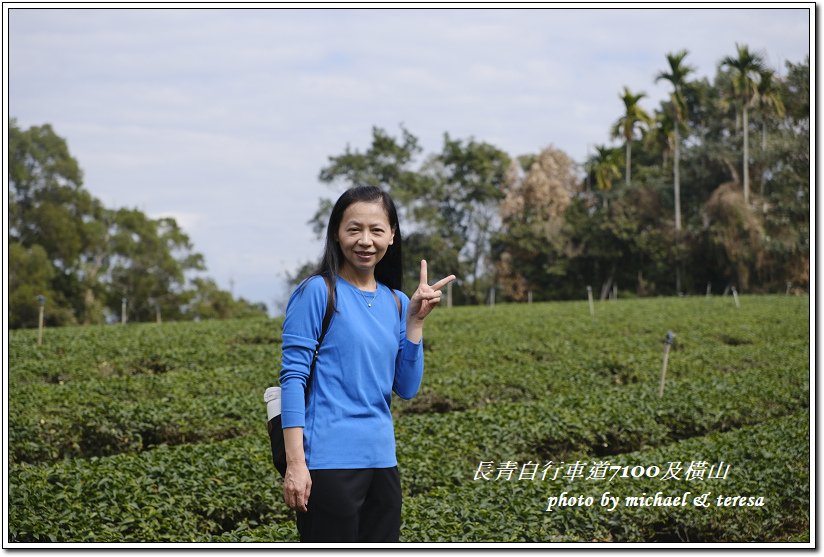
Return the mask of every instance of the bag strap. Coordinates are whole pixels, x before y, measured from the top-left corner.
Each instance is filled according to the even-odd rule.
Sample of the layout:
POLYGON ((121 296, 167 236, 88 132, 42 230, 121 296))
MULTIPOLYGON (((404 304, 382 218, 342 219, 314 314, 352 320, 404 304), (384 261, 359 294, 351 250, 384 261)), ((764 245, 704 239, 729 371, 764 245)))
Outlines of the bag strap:
POLYGON ((305 397, 308 399, 310 389, 319 352, 320 347, 327 332, 334 312, 333 301, 333 286, 330 278, 323 274, 323 278, 327 288, 327 303, 322 325, 321 332, 313 356, 305 390, 305 397))
POLYGON ((390 288, 390 292, 391 291, 396 303, 398 311, 399 319, 401 319, 402 318, 401 313, 402 309, 401 308, 401 302, 398 296, 395 291, 395 290, 390 288))
POLYGON ((327 303, 322 326, 321 333, 318 340, 318 344, 315 351, 315 359, 317 358, 317 354, 328 329, 334 312, 333 301, 333 285, 330 278, 324 275, 323 277, 327 287, 327 303))

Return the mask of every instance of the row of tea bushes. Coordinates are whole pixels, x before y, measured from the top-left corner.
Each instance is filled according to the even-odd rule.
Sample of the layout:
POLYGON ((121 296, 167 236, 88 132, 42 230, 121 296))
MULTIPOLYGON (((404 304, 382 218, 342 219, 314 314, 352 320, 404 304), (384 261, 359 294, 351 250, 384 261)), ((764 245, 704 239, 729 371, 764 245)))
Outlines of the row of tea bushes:
MULTIPOLYGON (((610 398, 634 398, 657 388, 660 371, 660 334, 667 319, 679 333, 670 361, 668 399, 672 399, 674 385, 691 383, 694 389, 724 390, 729 383, 760 381, 762 374, 779 393, 778 402, 767 399, 764 405, 784 407, 786 399, 807 398, 808 347, 801 332, 808 331, 801 300, 747 298, 740 312, 719 299, 640 300, 604 304, 598 320, 575 318, 581 304, 570 303, 464 308, 437 314, 426 333, 427 371, 421 393, 411 401, 395 401, 395 416, 468 410, 502 402, 540 401, 585 392, 608 392, 610 398), (553 324, 553 334, 548 335, 546 323, 553 324)), ((48 346, 52 354, 22 350, 33 331, 16 332, 12 337, 10 417, 10 458, 16 462, 34 462, 144 450, 160 444, 175 444, 235 436, 255 427, 261 389, 275 381, 279 362, 280 321, 255 320, 230 322, 152 324, 55 330, 48 346), (128 369, 129 362, 164 362, 162 372, 101 374, 99 367, 79 365, 82 358, 108 361, 119 370, 128 369), (67 365, 64 384, 31 380, 30 371, 40 365, 53 370, 58 364, 67 365)), ((701 412, 694 418, 680 411, 663 407, 660 418, 679 438, 707 430, 725 418, 701 412)), ((731 424, 748 422, 735 417, 734 407, 731 424)), ((745 398, 744 405, 762 402, 745 398)), ((740 398, 733 387, 729 395, 740 398)))
MULTIPOLYGON (((435 312, 427 326, 425 383, 417 399, 393 402, 405 504, 405 541, 718 540, 728 541, 803 540, 806 533, 810 478, 801 465, 809 451, 809 299, 744 296, 739 310, 729 299, 707 298, 636 300, 598 303, 594 320, 583 302, 460 308, 435 312), (671 514, 673 509, 625 509, 611 514, 584 508, 546 514, 540 507, 556 484, 472 480, 479 461, 553 462, 602 459, 630 465, 676 459, 723 459, 740 472, 723 485, 751 495, 762 483, 770 504, 758 509, 717 509, 710 513, 671 514), (657 398, 663 334, 669 328, 676 332, 664 398, 657 398)), ((36 347, 36 331, 13 331, 9 342, 9 535, 11 541, 295 541, 293 519, 281 499, 281 485, 269 459, 261 391, 275 379, 280 358, 280 320, 152 324, 48 330, 45 345, 36 347)), ((650 486, 632 480, 632 489, 651 490, 650 486)))
MULTIPOLYGON (((613 459, 634 451, 666 446, 678 437, 659 420, 663 407, 671 417, 682 411, 679 422, 683 427, 692 420, 696 440, 706 439, 706 435, 749 423, 756 424, 771 421, 771 416, 794 413, 791 407, 804 405, 804 400, 787 398, 781 407, 775 390, 759 390, 756 383, 748 394, 738 384, 735 398, 726 390, 686 390, 674 385, 676 406, 648 394, 642 397, 597 396, 583 395, 538 402, 495 404, 471 411, 401 417, 397 424, 398 450, 406 496, 414 498, 438 490, 464 488, 480 461, 572 462, 576 459, 613 459), (722 418, 723 422, 709 422, 708 417, 722 418), (756 402, 754 394, 766 395, 756 402), (738 401, 732 411, 729 403, 738 401), (769 395, 773 404, 764 402, 769 395)), ((282 505, 276 497, 256 498, 250 491, 279 490, 268 455, 262 418, 256 423, 255 434, 220 443, 187 444, 179 447, 162 447, 140 454, 125 454, 106 458, 76 459, 52 465, 15 465, 10 478, 12 507, 32 519, 37 528, 71 532, 70 523, 76 520, 80 533, 89 528, 97 540, 107 530, 109 521, 125 524, 113 510, 97 510, 93 503, 113 503, 118 512, 142 516, 144 509, 153 509, 159 520, 168 513, 182 512, 198 524, 198 531, 216 532, 244 518, 257 524, 274 519, 282 505), (199 496, 217 489, 215 509, 203 515, 198 508, 199 496), (108 495, 101 487, 108 485, 124 489, 108 495), (88 522, 79 519, 78 513, 93 512, 88 522), (231 499, 218 489, 223 486, 234 493, 231 499), (142 503, 136 493, 149 497, 149 502, 142 503), (215 469, 217 462, 235 463, 215 469), (58 510, 63 521, 50 516, 58 510), (128 503, 118 500, 118 495, 130 498, 128 503), (142 482, 151 481, 147 490, 142 482), (239 489, 246 484, 248 492, 239 489)), ((174 521, 170 515, 167 533, 162 521, 146 527, 154 529, 163 541, 175 538, 174 521)), ((118 530, 108 540, 135 531, 134 540, 146 535, 144 527, 132 525, 126 532, 118 530)), ((629 391, 617 388, 616 396, 629 391)))
POLYGON ((44 383, 57 387, 76 381, 130 376, 157 375, 182 370, 197 371, 245 363, 270 361, 279 357, 280 323, 267 319, 251 319, 231 322, 225 321, 142 323, 124 325, 65 327, 46 330, 43 345, 37 345, 37 330, 11 330, 9 336, 10 380, 16 386, 32 383, 44 383))

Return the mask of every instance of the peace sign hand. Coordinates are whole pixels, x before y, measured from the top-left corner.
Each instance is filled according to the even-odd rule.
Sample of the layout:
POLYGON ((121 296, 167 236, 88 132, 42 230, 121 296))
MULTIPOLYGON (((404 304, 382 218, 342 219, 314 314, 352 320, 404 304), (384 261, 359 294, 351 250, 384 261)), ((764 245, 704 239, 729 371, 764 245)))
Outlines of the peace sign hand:
POLYGON ((456 279, 456 275, 450 275, 438 281, 431 286, 428 284, 426 260, 421 260, 420 283, 418 287, 410 299, 408 307, 408 317, 418 321, 423 321, 426 317, 440 302, 442 294, 441 289, 448 284, 456 279))

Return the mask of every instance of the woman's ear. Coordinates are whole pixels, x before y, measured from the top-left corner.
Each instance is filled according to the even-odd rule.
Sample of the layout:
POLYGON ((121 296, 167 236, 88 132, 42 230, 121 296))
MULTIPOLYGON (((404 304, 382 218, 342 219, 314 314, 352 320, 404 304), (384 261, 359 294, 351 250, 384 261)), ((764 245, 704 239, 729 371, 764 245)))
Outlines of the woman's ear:
POLYGON ((390 238, 389 245, 393 245, 395 233, 395 229, 393 227, 392 232, 392 234, 390 238))

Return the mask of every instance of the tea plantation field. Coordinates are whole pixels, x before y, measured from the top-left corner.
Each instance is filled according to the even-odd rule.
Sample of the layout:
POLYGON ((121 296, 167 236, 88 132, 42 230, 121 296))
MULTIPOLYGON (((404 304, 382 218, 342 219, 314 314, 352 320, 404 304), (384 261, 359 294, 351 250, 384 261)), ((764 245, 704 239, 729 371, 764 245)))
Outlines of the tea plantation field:
MULTIPOLYGON (((738 309, 730 296, 605 301, 596 303, 594 319, 585 301, 438 309, 427 322, 424 339, 426 367, 422 389, 416 399, 392 401, 404 498, 402 542, 810 542, 810 299, 804 296, 742 296, 738 309), (669 354, 664 396, 658 396, 666 332, 676 334, 669 354)), ((10 331, 8 361, 8 538, 10 542, 297 542, 293 516, 282 500, 281 481, 270 461, 262 391, 276 382, 280 363, 280 319, 46 329, 43 346, 37 346, 37 330, 10 331)))

